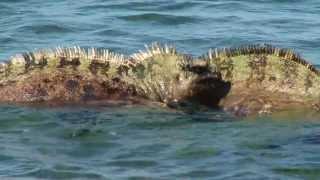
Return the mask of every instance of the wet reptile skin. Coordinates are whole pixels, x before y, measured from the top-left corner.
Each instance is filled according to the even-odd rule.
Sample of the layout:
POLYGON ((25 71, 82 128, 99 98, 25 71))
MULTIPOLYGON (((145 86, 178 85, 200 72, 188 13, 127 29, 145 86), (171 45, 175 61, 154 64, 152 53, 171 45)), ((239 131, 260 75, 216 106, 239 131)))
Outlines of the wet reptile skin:
POLYGON ((318 108, 320 83, 319 73, 315 67, 290 50, 277 48, 269 45, 253 45, 236 48, 211 50, 203 56, 197 58, 177 52, 173 47, 154 44, 144 50, 128 57, 101 49, 61 48, 26 53, 12 57, 7 63, 0 64, 0 101, 6 103, 43 103, 66 104, 71 103, 80 104, 93 102, 106 103, 110 101, 133 102, 137 103, 148 101, 161 103, 173 108, 188 103, 213 108, 220 108, 239 116, 262 114, 285 110, 305 108, 314 109, 318 108))

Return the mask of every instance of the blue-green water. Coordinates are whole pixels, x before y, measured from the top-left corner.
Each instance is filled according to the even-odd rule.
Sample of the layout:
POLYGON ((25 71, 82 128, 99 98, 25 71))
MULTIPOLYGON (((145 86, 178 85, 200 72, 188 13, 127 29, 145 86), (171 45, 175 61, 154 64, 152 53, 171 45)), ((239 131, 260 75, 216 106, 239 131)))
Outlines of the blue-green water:
MULTIPOLYGON (((10 178, 17 179, 185 179, 320 179, 320 118, 316 116, 280 116, 276 118, 242 119, 235 119, 222 112, 197 113, 189 115, 162 108, 132 107, 128 106, 116 107, 66 107, 60 108, 20 107, 1 105, 0 110, 0 179, 10 178)), ((62 45, 67 46, 79 45, 109 48, 118 52, 129 54, 143 48, 143 45, 156 41, 175 44, 180 51, 197 55, 204 53, 211 47, 225 47, 251 43, 271 43, 281 47, 293 48, 307 59, 316 64, 320 64, 319 58, 320 36, 320 2, 316 0, 219 0, 213 1, 205 0, 147 1, 111 0, 107 1, 97 0, 49 0, 45 1, 35 0, 0 0, 0 59, 4 60, 19 52, 62 45)))

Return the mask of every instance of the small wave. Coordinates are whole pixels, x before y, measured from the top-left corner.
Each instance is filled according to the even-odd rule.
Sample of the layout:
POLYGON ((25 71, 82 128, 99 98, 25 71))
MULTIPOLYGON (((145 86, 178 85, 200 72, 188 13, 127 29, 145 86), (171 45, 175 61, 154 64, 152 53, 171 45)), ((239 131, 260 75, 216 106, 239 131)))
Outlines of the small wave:
POLYGON ((211 3, 205 6, 205 8, 211 9, 224 10, 222 11, 233 10, 241 10, 248 9, 248 5, 247 7, 246 4, 242 2, 229 2, 228 1, 221 3, 222 2, 211 4, 211 3))
POLYGON ((176 158, 183 159, 199 159, 208 158, 216 156, 219 152, 215 149, 210 147, 202 148, 196 147, 198 148, 192 147, 187 147, 185 148, 179 149, 176 153, 176 158))
POLYGON ((189 8, 193 8, 196 7, 196 6, 201 4, 202 3, 192 2, 182 2, 180 3, 168 4, 160 6, 158 6, 160 7, 156 9, 159 10, 166 10, 164 11, 171 10, 184 10, 189 8))
POLYGON ((158 144, 147 145, 143 145, 136 148, 132 150, 128 151, 123 151, 125 152, 118 155, 113 159, 117 160, 123 160, 131 158, 146 157, 154 157, 169 149, 171 145, 167 144, 162 144, 158 143, 158 144))
POLYGON ((212 39, 208 39, 207 37, 207 39, 203 38, 186 38, 184 39, 176 40, 177 43, 186 44, 195 44, 199 45, 204 44, 210 44, 212 41, 212 39))
POLYGON ((107 36, 125 36, 130 34, 127 32, 114 29, 106 29, 104 30, 98 31, 95 33, 96 35, 107 36))
POLYGON ((5 38, 0 38, 0 44, 3 44, 14 43, 18 42, 17 39, 16 39, 12 37, 3 37, 5 38))
POLYGON ((25 0, 1 0, 1 3, 14 3, 25 2, 25 0))
POLYGON ((3 179, 3 177, 11 176, 16 177, 24 176, 26 174, 32 173, 38 170, 39 170, 39 165, 37 162, 33 161, 18 159, 19 158, 9 156, 1 155, 0 157, 2 165, 3 164, 5 164, 5 166, 0 166, 0 179, 3 179))
POLYGON ((320 143, 320 134, 312 134, 314 135, 309 135, 302 137, 302 142, 306 144, 308 144, 319 145, 320 143))
POLYGON ((279 167, 281 168, 277 168, 271 169, 276 173, 278 173, 294 177, 303 177, 307 179, 314 179, 312 178, 318 179, 314 177, 319 177, 320 173, 320 169, 318 168, 299 167, 279 167))
POLYGON ((316 37, 316 34, 315 37, 312 39, 296 39, 292 42, 294 42, 294 44, 298 44, 300 48, 310 49, 315 48, 315 49, 319 47, 320 45, 320 38, 316 37))
POLYGON ((81 11, 88 11, 113 10, 125 10, 146 11, 157 10, 157 8, 163 3, 159 2, 130 2, 120 3, 116 3, 102 2, 104 3, 100 3, 88 5, 83 6, 78 9, 81 11))
POLYGON ((65 26, 58 24, 37 24, 33 25, 28 25, 20 27, 19 28, 18 30, 22 32, 28 31, 26 32, 32 32, 36 34, 42 34, 59 33, 66 33, 71 32, 73 31, 69 28, 65 26))
POLYGON ((6 4, 0 4, 0 18, 1 16, 4 17, 10 17, 8 16, 16 14, 16 12, 14 8, 10 6, 9 6, 6 4))
POLYGON ((171 3, 165 2, 126 2, 128 3, 112 4, 105 4, 107 3, 99 4, 88 5, 81 7, 80 6, 80 10, 102 10, 111 9, 116 10, 114 9, 122 10, 126 10, 145 11, 157 11, 162 10, 166 11, 175 10, 184 10, 189 8, 193 8, 202 3, 194 2, 181 2, 179 3, 175 2, 171 3))
POLYGON ((110 166, 124 167, 131 168, 143 168, 152 167, 157 165, 157 162, 156 161, 144 160, 122 160, 120 161, 113 161, 108 163, 107 165, 110 166))
POLYGON ((125 16, 121 16, 117 18, 122 19, 131 22, 153 22, 164 25, 177 25, 181 24, 194 23, 199 21, 199 19, 194 17, 186 16, 181 16, 164 14, 152 13, 144 13, 146 14, 131 15, 125 16))
MULTIPOLYGON (((99 174, 87 172, 80 172, 64 171, 49 169, 39 169, 39 170, 26 174, 20 176, 20 177, 26 177, 50 179, 71 179, 75 178, 94 179, 105 179, 105 177, 99 174)), ((19 177, 19 176, 15 176, 15 177, 19 177)))
POLYGON ((192 178, 196 178, 194 179, 201 178, 211 178, 217 176, 219 173, 217 171, 207 170, 190 170, 192 171, 188 171, 188 172, 175 175, 176 176, 180 178, 187 178, 185 179, 192 178))

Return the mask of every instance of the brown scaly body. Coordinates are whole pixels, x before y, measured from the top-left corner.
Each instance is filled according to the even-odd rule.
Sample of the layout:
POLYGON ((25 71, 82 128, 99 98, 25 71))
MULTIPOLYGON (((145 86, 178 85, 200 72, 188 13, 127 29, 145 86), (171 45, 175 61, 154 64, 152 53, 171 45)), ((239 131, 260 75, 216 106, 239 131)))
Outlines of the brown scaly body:
POLYGON ((110 101, 128 101, 144 100, 166 104, 172 107, 176 107, 186 102, 216 108, 222 108, 237 115, 263 114, 278 111, 303 108, 313 108, 318 105, 320 94, 320 82, 319 73, 315 67, 290 50, 276 48, 268 45, 254 45, 231 49, 211 50, 204 56, 194 59, 190 56, 178 53, 175 48, 154 44, 145 50, 128 57, 102 49, 60 48, 53 50, 31 52, 13 57, 9 62, 0 65, 0 102, 19 103, 49 103, 62 104, 73 103, 80 104, 92 102, 108 103, 110 101))
POLYGON ((227 96, 220 101, 219 105, 226 110, 233 112, 238 115, 244 115, 260 113, 271 113, 276 111, 305 108, 313 109, 318 104, 320 95, 320 82, 319 71, 312 65, 291 50, 276 48, 269 45, 252 45, 238 48, 217 50, 211 51, 207 55, 203 57, 208 63, 215 67, 217 72, 220 72, 223 80, 231 83, 231 88, 227 96))
POLYGON ((130 61, 126 61, 123 56, 104 50, 92 49, 86 50, 75 47, 73 48, 60 48, 50 51, 40 51, 32 53, 27 53, 13 57, 8 63, 1 65, 0 84, 0 101, 5 102, 28 103, 39 103, 44 102, 57 104, 74 103, 84 103, 93 101, 125 100, 136 96, 135 88, 125 83, 118 77, 124 72, 120 71, 129 67, 130 61))

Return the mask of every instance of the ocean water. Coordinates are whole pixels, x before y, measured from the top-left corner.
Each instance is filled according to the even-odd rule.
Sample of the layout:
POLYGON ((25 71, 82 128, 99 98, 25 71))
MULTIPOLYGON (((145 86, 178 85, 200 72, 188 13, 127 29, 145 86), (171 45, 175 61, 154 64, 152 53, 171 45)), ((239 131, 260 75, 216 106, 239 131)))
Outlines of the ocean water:
MULTIPOLYGON (((213 111, 202 113, 185 114, 164 108, 123 106, 119 107, 73 107, 49 108, 0 105, 0 179, 320 179, 320 116, 308 116, 300 113, 273 117, 264 117, 253 119, 238 119, 219 111, 213 111)), ((80 0, 76 1, 66 0, 0 0, 0 59, 5 60, 17 53, 37 49, 79 45, 86 47, 104 47, 121 53, 130 54, 144 48, 144 44, 149 44, 155 41, 165 43, 174 44, 182 52, 197 56, 207 52, 209 48, 234 46, 255 43, 269 43, 280 47, 291 48, 316 65, 320 63, 320 2, 315 0, 169 0, 150 1, 146 0, 80 0)))

